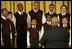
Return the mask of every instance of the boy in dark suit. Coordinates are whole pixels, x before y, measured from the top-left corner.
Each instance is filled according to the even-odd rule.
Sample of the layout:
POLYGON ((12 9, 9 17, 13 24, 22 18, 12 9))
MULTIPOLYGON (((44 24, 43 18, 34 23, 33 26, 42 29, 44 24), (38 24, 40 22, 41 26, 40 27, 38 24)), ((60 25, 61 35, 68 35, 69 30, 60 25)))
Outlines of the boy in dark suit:
POLYGON ((1 43, 3 43, 3 45, 1 45, 5 48, 10 48, 11 47, 10 44, 10 24, 6 17, 7 17, 8 11, 6 8, 3 8, 1 12, 2 16, 1 17, 1 27, 2 25, 1 30, 2 35, 1 38, 2 38, 1 43))
POLYGON ((27 45, 31 47, 32 48, 39 48, 39 30, 36 26, 37 24, 36 19, 32 19, 31 23, 31 27, 28 29, 27 34, 27 45))
POLYGON ((48 30, 51 25, 51 15, 47 15, 46 18, 47 19, 46 23, 43 24, 44 28, 44 32, 45 30, 46 32, 47 28, 48 30))
MULTIPOLYGON (((51 26, 51 15, 47 15, 46 18, 47 22, 46 20, 46 23, 43 24, 43 32, 44 30, 43 35, 44 33, 44 32, 50 28, 51 26)), ((45 48, 46 48, 46 44, 44 43, 45 48)))
POLYGON ((15 27, 13 21, 12 23, 12 19, 13 17, 12 12, 8 12, 7 17, 6 17, 8 21, 10 24, 10 28, 11 32, 10 35, 11 43, 11 47, 14 48, 15 44, 14 46, 15 40, 15 27))
MULTIPOLYGON (((70 32, 69 32, 70 30, 70 25, 68 25, 68 21, 67 18, 63 18, 62 21, 62 26, 60 26, 67 30, 67 32, 69 35, 69 37, 70 39, 70 32)), ((69 39, 68 38, 68 40, 67 47, 69 43, 69 39)))

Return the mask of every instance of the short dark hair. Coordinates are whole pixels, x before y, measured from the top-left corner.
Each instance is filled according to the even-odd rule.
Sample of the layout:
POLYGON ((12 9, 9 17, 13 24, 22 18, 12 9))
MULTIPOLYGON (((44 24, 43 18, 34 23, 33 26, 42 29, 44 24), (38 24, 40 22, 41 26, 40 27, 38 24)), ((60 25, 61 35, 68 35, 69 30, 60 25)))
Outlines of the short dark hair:
POLYGON ((37 3, 39 4, 40 3, 36 1, 35 3, 34 1, 34 4, 37 3))
POLYGON ((31 22, 33 20, 37 20, 34 18, 32 20, 31 18, 31 22))
POLYGON ((5 11, 3 10, 7 10, 7 8, 3 8, 1 11, 1 13, 5 11))
POLYGON ((13 13, 12 12, 8 12, 7 16, 8 15, 13 13))
POLYGON ((54 7, 54 4, 50 4, 49 7, 52 6, 54 7))
POLYGON ((19 7, 19 5, 23 5, 22 6, 24 5, 20 3, 16 6, 19 7))
POLYGON ((61 8, 64 7, 66 8, 66 12, 67 10, 67 6, 66 5, 62 5, 61 8))
POLYGON ((47 16, 46 14, 46 19, 49 15, 50 17, 52 16, 48 14, 47 16))

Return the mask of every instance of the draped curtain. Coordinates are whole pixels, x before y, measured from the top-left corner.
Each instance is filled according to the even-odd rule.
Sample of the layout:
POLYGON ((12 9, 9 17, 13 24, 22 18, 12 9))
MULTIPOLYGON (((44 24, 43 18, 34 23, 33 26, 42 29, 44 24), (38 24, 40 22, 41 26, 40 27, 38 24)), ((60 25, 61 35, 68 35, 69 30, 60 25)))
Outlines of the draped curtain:
MULTIPOLYGON (((33 9, 33 3, 36 1, 1 1, 1 10, 3 8, 7 8, 8 10, 9 11, 10 11, 14 14, 17 10, 17 6, 19 3, 23 4, 24 9, 22 10, 27 13, 32 9, 33 9)), ((66 5, 68 7, 68 11, 67 12, 71 14, 71 1, 38 1, 39 3, 39 7, 42 11, 43 9, 44 14, 45 13, 49 12, 49 6, 52 2, 55 6, 55 11, 58 15, 60 13, 60 9, 61 5, 66 5)), ((16 41, 15 43, 15 48, 16 46, 16 41)))
MULTIPOLYGON (((24 8, 23 11, 27 13, 32 9, 33 9, 33 3, 36 1, 1 1, 1 10, 3 8, 7 8, 9 12, 10 10, 13 14, 14 13, 17 11, 17 5, 20 3, 22 3, 24 8)), ((63 6, 63 4, 67 6, 68 7, 68 11, 67 12, 71 14, 71 1, 37 1, 41 4, 39 4, 39 8, 45 12, 43 13, 47 13, 49 10, 49 6, 52 2, 55 6, 55 11, 57 14, 60 13, 60 8, 62 4, 63 6)))

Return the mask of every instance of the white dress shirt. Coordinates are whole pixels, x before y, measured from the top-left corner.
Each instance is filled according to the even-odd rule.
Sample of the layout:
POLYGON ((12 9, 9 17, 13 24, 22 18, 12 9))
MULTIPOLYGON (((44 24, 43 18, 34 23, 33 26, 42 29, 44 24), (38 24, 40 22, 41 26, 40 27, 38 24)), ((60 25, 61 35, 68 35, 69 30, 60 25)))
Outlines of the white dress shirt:
POLYGON ((5 21, 6 19, 6 17, 2 16, 0 17, 3 18, 5 21))
POLYGON ((71 45, 71 27, 69 32, 70 34, 69 42, 69 45, 71 45))
POLYGON ((3 41, 2 36, 2 23, 1 26, 1 41, 3 41))
POLYGON ((18 12, 20 15, 24 13, 19 11, 18 12))
POLYGON ((47 21, 47 24, 51 25, 51 20, 50 22, 48 22, 50 21, 47 21))
POLYGON ((62 14, 62 16, 67 14, 65 13, 60 13, 62 14))
POLYGON ((63 27, 67 27, 67 23, 66 25, 63 25, 63 27))
POLYGON ((49 14, 53 14, 55 12, 49 12, 49 14))
POLYGON ((69 45, 71 45, 71 15, 70 17, 70 32, 69 30, 70 36, 69 41, 69 45))
POLYGON ((38 8, 37 10, 33 9, 34 12, 38 12, 38 8))

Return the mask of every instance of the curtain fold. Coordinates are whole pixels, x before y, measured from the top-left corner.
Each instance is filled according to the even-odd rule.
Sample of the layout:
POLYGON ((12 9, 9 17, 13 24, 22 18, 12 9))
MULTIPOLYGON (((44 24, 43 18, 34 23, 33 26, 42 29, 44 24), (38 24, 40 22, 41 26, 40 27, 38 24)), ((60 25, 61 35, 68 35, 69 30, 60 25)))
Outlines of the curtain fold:
MULTIPOLYGON (((14 13, 17 11, 17 5, 20 3, 22 3, 24 8, 23 11, 27 13, 32 9, 33 9, 33 3, 36 1, 1 1, 1 10, 3 8, 7 8, 9 12, 10 10, 13 14, 14 13)), ((71 13, 71 1, 37 1, 40 3, 39 8, 45 12, 43 13, 47 13, 49 10, 49 6, 52 2, 55 6, 55 11, 57 14, 60 13, 60 8, 62 4, 63 6, 63 4, 67 6, 68 8, 68 13, 72 14, 71 13)))

